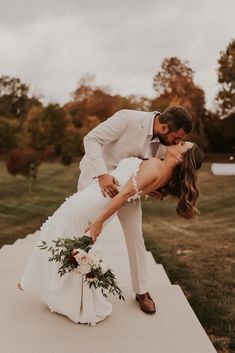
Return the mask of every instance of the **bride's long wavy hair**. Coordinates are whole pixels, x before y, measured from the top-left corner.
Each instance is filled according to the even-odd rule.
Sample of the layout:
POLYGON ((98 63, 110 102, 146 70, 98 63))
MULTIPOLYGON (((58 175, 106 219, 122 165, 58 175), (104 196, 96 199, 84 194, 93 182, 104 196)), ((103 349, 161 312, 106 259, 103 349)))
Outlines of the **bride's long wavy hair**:
POLYGON ((196 171, 201 167, 203 160, 203 155, 199 147, 195 144, 193 144, 193 147, 187 150, 183 155, 183 159, 182 163, 175 168, 172 178, 168 185, 164 187, 164 193, 167 195, 171 195, 176 196, 179 200, 176 209, 176 213, 181 216, 187 219, 191 219, 196 217, 199 212, 196 207, 196 203, 198 199, 199 195, 199 190, 197 184, 197 175, 196 171))

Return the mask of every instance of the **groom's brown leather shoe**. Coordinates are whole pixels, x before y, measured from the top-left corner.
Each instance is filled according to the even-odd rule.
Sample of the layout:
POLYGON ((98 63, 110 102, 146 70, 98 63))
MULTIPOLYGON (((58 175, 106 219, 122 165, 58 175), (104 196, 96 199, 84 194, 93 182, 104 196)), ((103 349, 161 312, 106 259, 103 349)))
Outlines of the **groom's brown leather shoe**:
POLYGON ((156 312, 156 309, 155 304, 148 291, 147 293, 143 294, 136 294, 136 300, 139 302, 141 310, 146 313, 148 314, 152 314, 156 312))

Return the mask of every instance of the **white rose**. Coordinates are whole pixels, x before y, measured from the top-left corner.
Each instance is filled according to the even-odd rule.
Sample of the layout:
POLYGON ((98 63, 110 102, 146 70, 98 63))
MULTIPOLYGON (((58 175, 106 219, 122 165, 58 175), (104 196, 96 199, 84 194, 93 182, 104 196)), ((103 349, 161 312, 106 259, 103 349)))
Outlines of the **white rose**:
POLYGON ((78 268, 77 266, 76 271, 78 273, 85 274, 90 272, 91 271, 91 267, 92 263, 91 259, 87 252, 84 251, 79 249, 79 251, 74 257, 76 260, 78 264, 78 268))
POLYGON ((91 272, 91 266, 88 264, 85 264, 81 265, 77 267, 79 272, 82 274, 84 274, 84 275, 91 272))
POLYGON ((102 262, 101 261, 100 266, 102 274, 105 274, 109 269, 106 263, 102 262))
POLYGON ((74 271, 77 273, 75 274, 81 274, 86 275, 84 274, 90 273, 91 270, 90 265, 78 265, 76 269, 75 267, 74 271))
POLYGON ((89 263, 90 258, 87 252, 83 251, 85 250, 78 249, 78 253, 75 255, 74 256, 74 257, 79 265, 85 264, 89 263))
POLYGON ((96 270, 99 269, 100 265, 100 262, 96 262, 98 263, 94 263, 92 267, 92 269, 96 270))
POLYGON ((100 246, 96 245, 93 245, 91 249, 90 249, 88 253, 93 265, 98 264, 101 259, 101 250, 100 246))
POLYGON ((79 271, 80 266, 79 265, 75 268, 74 269, 75 273, 77 274, 81 274, 80 269, 79 271))

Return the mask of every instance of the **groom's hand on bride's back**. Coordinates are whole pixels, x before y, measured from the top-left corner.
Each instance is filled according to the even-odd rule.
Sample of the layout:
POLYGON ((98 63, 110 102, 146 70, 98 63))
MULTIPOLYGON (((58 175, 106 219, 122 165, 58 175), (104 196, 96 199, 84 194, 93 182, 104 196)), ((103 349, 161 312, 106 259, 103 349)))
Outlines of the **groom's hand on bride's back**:
POLYGON ((155 190, 147 194, 149 195, 149 196, 154 198, 158 200, 165 200, 163 199, 167 196, 166 195, 163 190, 159 191, 160 190, 155 190))
POLYGON ((109 174, 104 174, 99 176, 98 177, 99 183, 103 196, 105 197, 109 196, 113 198, 119 191, 118 190, 117 186, 121 186, 120 185, 117 179, 111 175, 109 174))

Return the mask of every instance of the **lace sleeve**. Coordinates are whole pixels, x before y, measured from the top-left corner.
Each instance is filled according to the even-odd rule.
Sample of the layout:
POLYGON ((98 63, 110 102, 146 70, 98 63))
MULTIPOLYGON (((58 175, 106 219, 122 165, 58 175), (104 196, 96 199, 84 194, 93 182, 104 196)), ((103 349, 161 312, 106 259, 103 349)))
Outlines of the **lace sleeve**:
POLYGON ((139 167, 135 172, 131 178, 131 181, 134 188, 136 192, 133 196, 130 197, 126 200, 129 202, 133 200, 135 203, 135 200, 140 199, 141 196, 139 195, 143 192, 141 191, 139 191, 137 181, 137 174, 139 170, 139 167))

